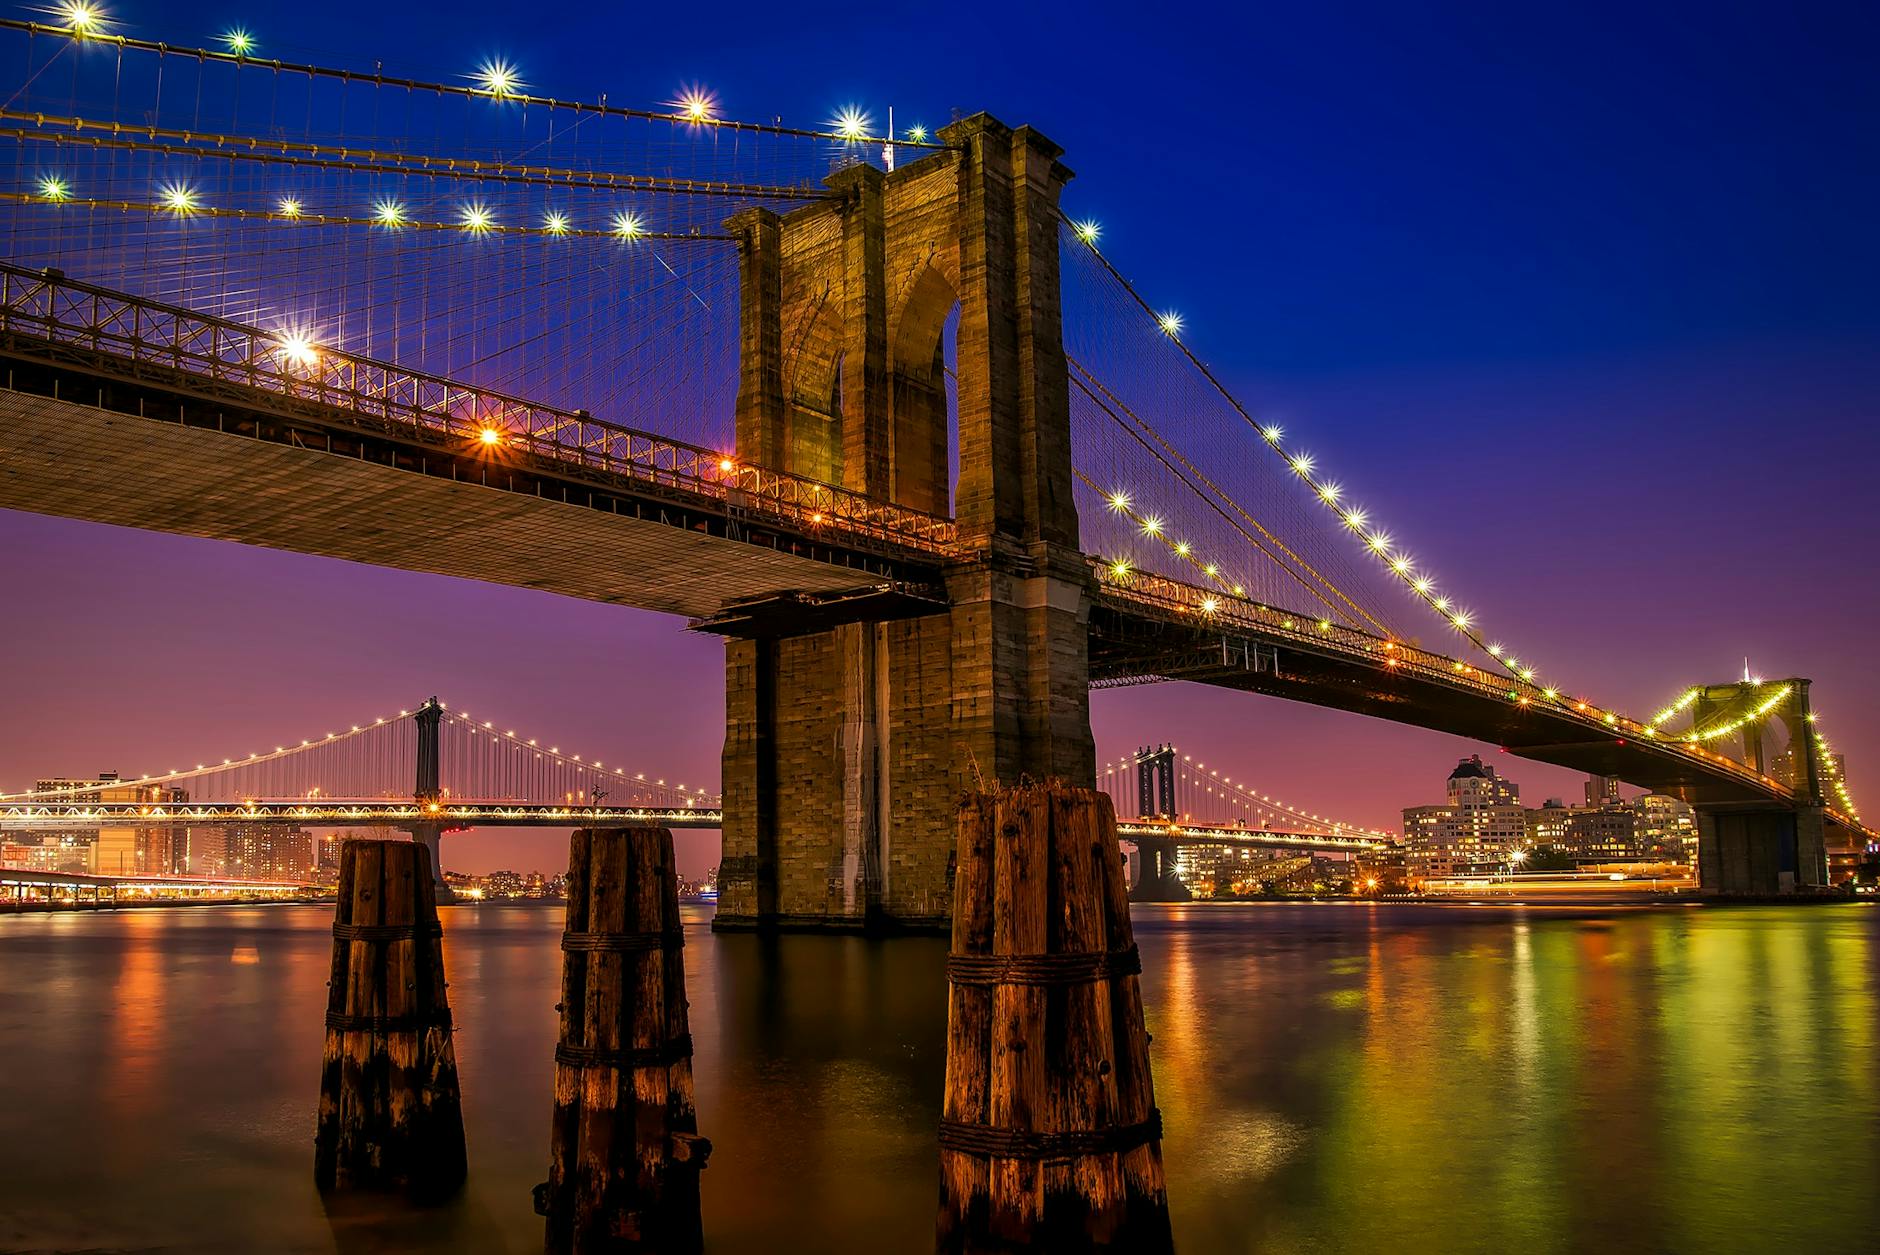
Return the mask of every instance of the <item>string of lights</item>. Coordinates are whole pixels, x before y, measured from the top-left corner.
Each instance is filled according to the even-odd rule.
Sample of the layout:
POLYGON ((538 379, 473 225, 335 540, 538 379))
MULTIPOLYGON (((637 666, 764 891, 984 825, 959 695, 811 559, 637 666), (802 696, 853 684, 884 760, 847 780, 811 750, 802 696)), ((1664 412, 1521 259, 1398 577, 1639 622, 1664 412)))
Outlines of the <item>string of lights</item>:
POLYGON ((446 716, 473 731, 499 739, 517 750, 536 754, 570 768, 589 772, 597 776, 619 780, 627 779, 670 788, 689 800, 688 805, 715 805, 720 800, 718 795, 701 790, 690 790, 682 783, 668 786, 664 779, 648 781, 644 772, 630 773, 624 767, 606 768, 600 760, 586 758, 578 754, 564 754, 558 746, 541 747, 538 738, 529 738, 509 728, 497 733, 497 723, 492 720, 477 721, 465 710, 451 711, 447 704, 439 702, 446 716))
POLYGON ((218 764, 200 763, 193 769, 172 768, 166 771, 102 782, 90 782, 41 791, 33 790, 0 794, 0 799, 20 799, 62 797, 133 786, 157 787, 277 761, 312 748, 330 746, 412 718, 414 712, 402 709, 396 716, 378 717, 365 724, 350 725, 349 730, 301 740, 296 746, 277 745, 272 752, 252 752, 237 758, 224 758, 218 764))
MULTIPOLYGON (((1755 704, 1744 715, 1721 720, 1705 728, 1694 728, 1681 736, 1688 743, 1697 743, 1720 739, 1734 734, 1747 726, 1760 722, 1791 693, 1793 686, 1784 684, 1755 704)), ((1769 687, 1765 685, 1753 690, 1758 693, 1769 687)))
MULTIPOLYGON (((1218 769, 1206 769, 1205 764, 1194 762, 1191 755, 1181 755, 1178 760, 1187 788, 1221 798, 1225 804, 1272 817, 1282 816, 1308 828, 1319 828, 1331 835, 1365 837, 1385 841, 1396 840, 1394 833, 1339 821, 1287 803, 1220 775, 1218 769)), ((1114 793, 1132 787, 1139 760, 1134 756, 1127 756, 1102 766, 1103 790, 1114 793)), ((1231 817, 1212 814, 1203 818, 1212 822, 1231 817)))
POLYGON ((290 168, 423 176, 434 179, 556 187, 571 187, 766 200, 825 200, 835 195, 824 188, 791 187, 514 163, 466 157, 391 152, 353 146, 298 142, 271 137, 224 134, 0 109, 0 120, 31 125, 0 126, 0 136, 56 145, 271 164, 290 168))
POLYGON ((1347 823, 1294 806, 1245 785, 1236 785, 1230 777, 1219 776, 1218 769, 1207 769, 1204 763, 1194 762, 1189 755, 1182 755, 1180 760, 1183 765, 1192 767, 1196 783, 1212 792, 1216 784, 1248 804, 1260 808, 1269 808, 1302 823, 1327 827, 1335 834, 1354 834, 1384 840, 1395 840, 1395 833, 1347 823))
POLYGON ((1860 814, 1849 790, 1838 760, 1826 736, 1819 730, 1817 716, 1811 712, 1808 719, 1812 726, 1809 732, 1817 751, 1816 757, 1821 769, 1821 773, 1834 797, 1839 799, 1840 809, 1850 820, 1859 821, 1860 814))
POLYGON ((1701 690, 1692 687, 1669 705, 1655 715, 1648 726, 1655 730, 1659 729, 1673 718, 1691 706, 1699 698, 1701 690))
POLYGON ((1310 491, 1390 574, 1449 625, 1518 679, 1535 682, 1536 672, 1498 644, 1489 642, 1475 625, 1473 613, 1456 606, 1448 596, 1437 591, 1435 579, 1417 566, 1415 561, 1386 531, 1371 525, 1367 511, 1346 501, 1342 487, 1318 474, 1315 460, 1308 452, 1285 445, 1282 427, 1258 422, 1181 337, 1186 322, 1175 310, 1157 311, 1097 247, 1102 228, 1093 220, 1073 220, 1066 217, 1065 222, 1110 276, 1223 400, 1247 423, 1310 491))
MULTIPOLYGON (((125 788, 159 788, 235 772, 245 772, 311 751, 327 751, 346 742, 414 721, 419 711, 401 710, 394 716, 377 717, 366 723, 349 725, 347 730, 301 739, 297 744, 276 746, 271 752, 255 752, 210 763, 106 781, 75 782, 50 789, 0 793, 0 800, 21 801, 61 799, 125 788)), ((607 768, 600 760, 562 751, 560 746, 541 746, 537 738, 528 738, 509 729, 498 732, 494 721, 477 722, 464 710, 451 710, 445 702, 437 703, 444 718, 477 735, 487 735, 518 754, 526 754, 599 779, 636 782, 669 789, 681 797, 689 807, 718 805, 719 796, 702 789, 688 789, 682 782, 669 786, 663 778, 649 781, 645 772, 630 772, 624 767, 607 768)))
POLYGON ((452 84, 260 57, 258 40, 244 28, 231 29, 222 36, 223 48, 190 47, 110 33, 111 16, 101 7, 86 0, 67 0, 56 9, 63 26, 10 18, 0 19, 0 28, 36 35, 66 36, 82 42, 113 45, 123 50, 184 57, 199 63, 251 66, 280 73, 446 95, 479 97, 522 106, 568 111, 578 114, 636 119, 718 131, 742 132, 928 150, 946 147, 930 140, 924 127, 913 127, 900 137, 870 134, 872 118, 856 107, 844 108, 825 130, 737 120, 717 116, 715 96, 700 88, 687 89, 666 112, 603 103, 585 103, 531 94, 517 67, 503 59, 486 61, 467 77, 467 84, 452 84))
MULTIPOLYGON (((1148 451, 1173 472, 1168 460, 1172 458, 1208 492, 1198 494, 1204 502, 1277 566, 1341 618, 1354 622, 1361 618, 1381 634, 1393 635, 1386 626, 1230 497, 1119 398, 1082 364, 1070 359, 1073 384, 1138 441, 1153 440, 1159 448, 1148 451), (1260 539, 1248 534, 1222 507, 1222 502, 1260 534, 1260 539), (1340 610, 1320 592, 1314 580, 1347 607, 1350 613, 1340 610)), ((1121 510, 1130 498, 1123 489, 1103 493, 1113 508, 1121 510)), ((1213 566, 1201 567, 1211 579, 1217 576, 1213 566)), ((1091 488, 1104 492, 1091 482, 1091 488)))
POLYGON ((530 238, 729 242, 735 237, 699 232, 669 232, 648 230, 632 212, 617 212, 605 228, 575 227, 563 213, 549 213, 538 227, 497 223, 491 210, 477 201, 464 205, 456 222, 413 218, 401 202, 387 199, 375 203, 369 216, 312 212, 299 199, 283 198, 273 210, 217 207, 204 203, 199 193, 184 184, 171 184, 160 190, 161 199, 154 202, 84 198, 74 195, 63 180, 48 175, 34 192, 0 191, 0 203, 53 203, 80 208, 180 217, 280 223, 286 225, 359 227, 405 231, 439 231, 481 236, 502 236, 530 238))

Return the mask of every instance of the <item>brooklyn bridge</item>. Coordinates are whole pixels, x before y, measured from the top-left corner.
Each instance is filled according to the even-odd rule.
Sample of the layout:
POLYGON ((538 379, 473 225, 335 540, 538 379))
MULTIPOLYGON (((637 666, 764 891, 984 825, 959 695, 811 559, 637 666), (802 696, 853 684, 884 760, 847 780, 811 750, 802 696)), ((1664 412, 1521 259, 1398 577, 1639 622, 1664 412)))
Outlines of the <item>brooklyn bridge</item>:
MULTIPOLYGON (((555 98, 500 61, 448 83, 271 60, 248 44, 189 48, 123 36, 82 5, 57 22, 0 21, 18 85, 0 115, 15 156, 0 265, 0 506, 505 584, 664 613, 725 640, 723 780, 690 792, 576 762, 426 703, 391 720, 401 748, 365 729, 131 781, 251 818, 397 823, 434 836, 448 826, 628 818, 722 828, 721 926, 935 924, 946 916, 956 795, 975 782, 1097 778, 1088 707, 1092 688, 1181 680, 1455 733, 1528 759, 1620 779, 1696 806, 1704 890, 1754 896, 1824 889, 1830 846, 1872 841, 1829 749, 1809 680, 1686 676, 1660 712, 1617 711, 1590 697, 1601 677, 1556 675, 1400 543, 1294 435, 1256 415, 1184 341, 1184 323, 1105 257, 1101 226, 1066 206, 1074 159, 1038 131, 983 115, 892 133, 858 111, 809 129, 728 117, 701 91, 654 110, 555 98), (454 792, 438 775, 439 724, 494 747, 454 792), (329 751, 317 783, 291 766, 302 749, 329 751)), ((4 798, 6 824, 60 823, 163 802, 66 792, 4 798)), ((1372 837, 1284 821, 1268 841, 1362 848, 1372 837)))

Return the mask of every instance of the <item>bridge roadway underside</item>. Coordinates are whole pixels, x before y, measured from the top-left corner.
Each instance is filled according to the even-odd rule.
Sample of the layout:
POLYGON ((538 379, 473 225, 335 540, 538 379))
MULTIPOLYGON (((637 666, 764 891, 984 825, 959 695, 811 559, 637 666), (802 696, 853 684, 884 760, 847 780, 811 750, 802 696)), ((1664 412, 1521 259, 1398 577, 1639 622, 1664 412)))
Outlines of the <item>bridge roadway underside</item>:
POLYGON ((14 358, 0 349, 0 507, 307 553, 414 571, 470 578, 698 618, 714 614, 730 602, 789 593, 832 594, 925 575, 886 558, 743 522, 710 497, 610 482, 605 488, 540 463, 508 464, 459 446, 362 433, 345 411, 331 410, 331 421, 258 413, 230 401, 143 382, 111 381, 14 358))
POLYGON ((1768 811, 1784 807, 1766 791, 1723 767, 1712 771, 1636 738, 1590 732, 1583 722, 1508 699, 1329 649, 1319 653, 1293 639, 1266 639, 1176 622, 1122 600, 1105 599, 1093 612, 1090 653, 1091 677, 1098 682, 1154 677, 1189 681, 1279 697, 1459 735, 1505 748, 1510 754, 1587 773, 1609 775, 1713 811, 1768 811))

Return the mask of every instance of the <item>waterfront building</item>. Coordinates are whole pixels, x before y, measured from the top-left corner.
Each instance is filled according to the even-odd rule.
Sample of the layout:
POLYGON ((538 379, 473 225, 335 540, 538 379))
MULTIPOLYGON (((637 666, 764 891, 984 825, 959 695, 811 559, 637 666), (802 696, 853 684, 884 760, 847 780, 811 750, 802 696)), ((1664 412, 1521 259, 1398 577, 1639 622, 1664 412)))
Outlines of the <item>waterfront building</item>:
POLYGON ((1593 774, 1588 779, 1584 786, 1585 807, 1589 809, 1616 807, 1622 804, 1619 779, 1612 776, 1593 774))
POLYGON ((1527 825, 1517 786, 1476 755, 1460 761, 1447 780, 1448 801, 1442 805, 1405 808, 1403 812, 1407 869, 1412 881, 1489 871, 1506 863, 1509 853, 1526 845, 1527 825))
MULTIPOLYGON (((0 858, 11 864, 45 870, 120 876, 139 874, 174 874, 179 870, 177 853, 186 839, 183 829, 118 826, 73 828, 11 835, 0 858)), ((122 781, 116 772, 105 772, 93 777, 61 777, 36 780, 34 792, 66 795, 67 800, 78 803, 93 801, 119 803, 174 804, 188 801, 186 790, 122 781)))
POLYGON ((1635 837, 1644 858, 1695 865, 1698 839, 1698 826, 1693 808, 1681 800, 1661 794, 1645 794, 1629 804, 1635 818, 1635 837))
POLYGON ((316 866, 314 835, 304 828, 285 828, 261 823, 192 830, 203 833, 203 840, 192 843, 190 872, 197 876, 212 875, 244 880, 309 880, 316 866))
POLYGON ((1219 845, 1184 845, 1175 850, 1175 869, 1184 884, 1196 898, 1227 897, 1288 887, 1301 871, 1309 868, 1311 858, 1292 855, 1286 852, 1223 844, 1219 845))
MULTIPOLYGON (((1569 807, 1558 798, 1550 798, 1541 807, 1528 810, 1525 814, 1528 844, 1533 847, 1546 847, 1565 853, 1577 863, 1634 862, 1643 856, 1637 836, 1637 813, 1625 803, 1569 807)), ((1604 778, 1596 777, 1588 786, 1589 795, 1600 796, 1598 781, 1604 778)))

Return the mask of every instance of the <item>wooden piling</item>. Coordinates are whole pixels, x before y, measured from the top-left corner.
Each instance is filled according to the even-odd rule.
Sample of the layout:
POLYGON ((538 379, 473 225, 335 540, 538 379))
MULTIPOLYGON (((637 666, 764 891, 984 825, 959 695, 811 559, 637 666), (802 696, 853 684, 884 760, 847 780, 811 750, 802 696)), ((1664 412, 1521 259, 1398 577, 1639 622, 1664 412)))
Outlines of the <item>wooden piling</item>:
POLYGON ((320 1189, 400 1189, 422 1198, 442 1197, 463 1184, 466 1162, 459 1087, 432 874, 425 846, 409 841, 351 840, 342 845, 316 1139, 315 1176, 320 1189))
POLYGON ((549 1181, 537 1188, 537 1210, 546 1216, 545 1250, 551 1255, 691 1255, 702 1248, 699 1178, 711 1145, 697 1134, 681 933, 672 838, 666 829, 578 829, 571 840, 549 1181))
POLYGON ((1154 1104, 1127 888, 1110 799, 1098 791, 1050 783, 968 795, 959 809, 952 950, 948 960, 949 1006, 946 1081, 940 1136, 941 1184, 936 1251, 949 1255, 1031 1252, 1169 1252, 1172 1246, 1160 1145, 1160 1118, 1154 1104))

